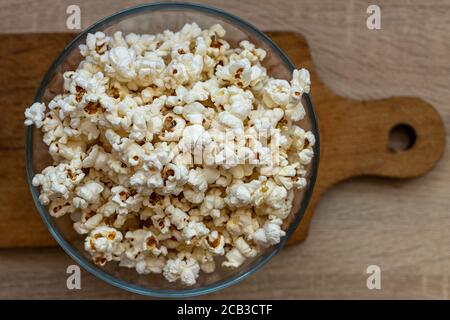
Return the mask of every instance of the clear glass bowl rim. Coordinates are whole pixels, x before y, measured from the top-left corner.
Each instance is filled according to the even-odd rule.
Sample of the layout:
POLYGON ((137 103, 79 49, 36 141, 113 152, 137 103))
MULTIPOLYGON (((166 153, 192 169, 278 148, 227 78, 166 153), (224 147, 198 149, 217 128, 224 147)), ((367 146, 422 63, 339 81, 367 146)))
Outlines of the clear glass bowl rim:
MULTIPOLYGON (((310 178, 300 207, 281 242, 274 247, 272 251, 262 256, 243 272, 204 287, 180 290, 162 290, 147 288, 132 284, 114 277, 93 265, 67 242, 54 224, 46 210, 38 201, 39 191, 31 185, 34 174, 32 153, 33 129, 30 125, 25 128, 25 151, 27 178, 33 199, 41 217, 53 237, 68 255, 78 264, 93 275, 110 284, 130 292, 146 296, 170 298, 184 298, 211 293, 228 287, 241 281, 260 269, 274 256, 282 249, 297 227, 303 217, 310 200, 317 177, 320 154, 320 147, 319 130, 316 117, 310 95, 305 94, 307 114, 310 119, 311 131, 316 135, 316 143, 314 147, 314 156, 311 166, 310 178)), ((76 36, 64 49, 48 70, 40 84, 34 99, 34 103, 40 101, 49 82, 59 66, 66 57, 75 47, 78 41, 90 33, 94 32, 103 26, 115 20, 130 15, 149 11, 172 10, 190 10, 218 16, 246 30, 270 47, 283 61, 288 69, 292 72, 296 67, 281 49, 266 34, 242 19, 220 9, 204 5, 189 3, 161 2, 132 7, 115 13, 98 21, 76 36)))

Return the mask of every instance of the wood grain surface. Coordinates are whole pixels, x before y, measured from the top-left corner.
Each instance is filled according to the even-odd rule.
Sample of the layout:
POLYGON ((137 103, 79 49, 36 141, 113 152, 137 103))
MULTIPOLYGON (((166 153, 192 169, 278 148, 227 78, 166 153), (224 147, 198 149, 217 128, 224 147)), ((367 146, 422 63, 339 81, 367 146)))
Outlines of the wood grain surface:
MULTIPOLYGON (((261 271, 238 285, 209 296, 215 298, 449 298, 450 231, 450 157, 447 151, 442 160, 432 172, 420 178, 407 181, 397 181, 373 178, 355 179, 339 185, 326 194, 317 207, 307 242, 283 251, 261 271), (366 267, 372 264, 378 264, 382 270, 382 290, 368 290, 366 286, 366 267)), ((444 0, 416 1, 376 1, 382 7, 382 29, 376 31, 368 30, 365 25, 367 7, 372 1, 297 1, 293 0, 269 1, 213 1, 204 2, 238 14, 262 29, 298 31, 307 37, 320 78, 337 94, 354 99, 380 99, 392 96, 417 96, 433 105, 441 115, 446 126, 450 124, 450 62, 450 4, 444 0)), ((0 297, 5 298, 134 298, 138 297, 109 286, 83 272, 82 291, 69 292, 65 286, 65 267, 72 262, 61 249, 0 249, 0 297)), ((65 10, 70 1, 44 0, 40 1, 24 0, 11 1, 1 0, 0 5, 0 32, 65 32, 65 10)), ((111 0, 106 7, 103 1, 78 1, 82 10, 83 27, 103 16, 141 2, 137 1, 111 0)), ((21 166, 15 160, 2 157, 2 166, 21 166)), ((2 173, 2 179, 10 179, 11 183, 23 178, 2 173)), ((9 134, 13 142, 21 128, 17 128, 9 134)), ((2 193, 12 192, 1 189, 2 193)), ((17 192, 29 192, 25 189, 17 192)))
MULTIPOLYGON (((433 168, 442 155, 445 139, 445 134, 442 121, 433 107, 419 99, 399 97, 375 101, 356 101, 338 96, 326 87, 316 73, 307 43, 300 34, 292 32, 268 32, 269 36, 285 51, 298 68, 306 68, 310 71, 313 88, 311 94, 318 120, 321 142, 321 157, 318 177, 310 204, 299 226, 291 239, 289 244, 295 244, 305 240, 317 202, 329 188, 346 179, 364 175, 381 176, 391 178, 410 178, 424 174, 433 168), (389 148, 389 131, 397 125, 409 125, 414 132, 414 145, 408 150, 397 152, 389 148)), ((42 77, 51 61, 73 37, 72 34, 46 34, 0 35, 0 69, 4 71, 0 100, 0 104, 6 107, 8 120, 0 129, 0 155, 11 163, 0 167, 0 174, 7 177, 0 182, 0 190, 5 190, 0 196, 0 202, 5 204, 0 208, 0 248, 29 247, 42 247, 56 244, 43 224, 30 198, 25 179, 14 179, 15 176, 23 176, 24 160, 23 140, 20 135, 12 136, 23 124, 23 106, 27 106, 33 98, 33 90, 42 77), (20 61, 29 61, 37 58, 35 63, 28 65, 20 64, 20 61), (17 77, 17 74, 25 75, 25 78, 17 77)))

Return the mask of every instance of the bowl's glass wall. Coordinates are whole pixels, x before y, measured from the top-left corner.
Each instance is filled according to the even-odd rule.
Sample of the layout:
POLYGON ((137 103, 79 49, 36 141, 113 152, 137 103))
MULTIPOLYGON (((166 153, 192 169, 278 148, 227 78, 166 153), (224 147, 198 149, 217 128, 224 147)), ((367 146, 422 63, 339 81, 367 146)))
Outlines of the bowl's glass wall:
MULTIPOLYGON (((114 263, 108 263, 105 267, 100 268, 90 262, 89 256, 84 252, 82 238, 76 234, 72 227, 72 223, 69 216, 57 219, 52 218, 40 204, 36 203, 41 214, 53 235, 68 253, 80 264, 99 277, 113 284, 138 293, 159 296, 182 296, 206 293, 229 285, 241 279, 257 269, 270 259, 284 244, 302 217, 311 193, 317 168, 318 152, 317 147, 314 163, 309 169, 312 179, 306 189, 296 194, 294 209, 284 227, 288 234, 286 238, 277 246, 269 248, 256 258, 248 261, 237 270, 232 270, 219 267, 214 274, 201 274, 196 285, 188 288, 178 283, 169 283, 160 275, 138 275, 134 269, 120 268, 114 263)), ((158 33, 164 30, 179 30, 184 24, 195 22, 203 28, 207 28, 214 24, 219 23, 228 31, 225 38, 234 46, 245 39, 266 50, 267 54, 264 64, 270 75, 277 78, 290 79, 293 66, 280 50, 269 40, 255 29, 238 19, 216 10, 198 6, 180 5, 173 4, 169 5, 148 6, 132 9, 101 21, 89 29, 88 32, 102 31, 109 35, 120 30, 123 34, 134 33, 158 33)), ((35 99, 46 103, 62 91, 62 76, 65 71, 74 70, 82 59, 77 46, 85 41, 86 33, 83 33, 70 45, 55 63, 45 78, 35 99)), ((40 132, 32 128, 27 129, 27 144, 28 168, 29 180, 35 172, 39 172, 47 165, 51 164, 51 159, 48 155, 46 146, 42 141, 40 132)), ((317 135, 316 124, 309 96, 304 96, 304 103, 307 113, 306 118, 300 123, 305 129, 312 130, 317 135)), ((39 191, 32 187, 33 196, 36 200, 39 191)))

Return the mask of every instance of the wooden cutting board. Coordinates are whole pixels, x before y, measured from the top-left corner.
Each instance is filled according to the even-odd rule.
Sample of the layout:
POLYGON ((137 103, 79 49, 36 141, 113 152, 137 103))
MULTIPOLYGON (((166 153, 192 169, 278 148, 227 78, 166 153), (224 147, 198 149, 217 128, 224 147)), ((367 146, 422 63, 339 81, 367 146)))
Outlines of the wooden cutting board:
MULTIPOLYGON (((270 36, 281 46, 298 67, 304 67, 310 70, 312 81, 312 98, 319 122, 321 143, 321 156, 318 176, 312 199, 303 220, 290 241, 291 244, 298 243, 306 238, 309 225, 314 213, 314 209, 320 198, 328 189, 339 182, 352 177, 366 175, 382 176, 388 178, 410 178, 424 174, 433 168, 443 153, 445 141, 445 131, 441 118, 433 107, 419 99, 404 97, 399 97, 376 101, 356 101, 347 99, 335 94, 322 83, 317 74, 305 39, 298 34, 290 32, 269 32, 270 36)), ((2 124, 0 128, 0 204, 0 248, 15 247, 39 247, 56 245, 34 206, 28 186, 25 172, 23 110, 32 102, 36 89, 48 67, 73 36, 69 34, 25 34, 21 35, 0 35, 0 104, 2 112, 2 124)))

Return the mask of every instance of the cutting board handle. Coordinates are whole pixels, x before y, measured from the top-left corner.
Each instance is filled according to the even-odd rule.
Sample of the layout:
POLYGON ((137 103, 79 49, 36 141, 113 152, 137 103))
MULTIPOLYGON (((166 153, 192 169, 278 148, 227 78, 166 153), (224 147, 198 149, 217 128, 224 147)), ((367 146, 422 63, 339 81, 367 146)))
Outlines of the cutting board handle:
POLYGON ((350 100, 337 96, 330 100, 318 98, 319 102, 315 104, 319 123, 321 142, 321 161, 319 165, 319 173, 312 199, 303 220, 291 239, 290 243, 298 243, 306 238, 310 222, 316 205, 321 196, 332 186, 339 182, 352 177, 368 175, 392 178, 410 178, 423 175, 433 168, 442 156, 445 145, 445 129, 441 118, 435 109, 427 103, 419 99, 402 97, 366 102, 350 100))
POLYGON ((366 102, 346 102, 346 106, 337 105, 324 112, 320 112, 319 121, 324 123, 320 125, 321 129, 327 123, 327 127, 323 129, 322 141, 332 142, 331 146, 325 145, 325 152, 332 152, 335 162, 338 155, 343 161, 340 167, 341 172, 337 177, 337 182, 347 177, 362 175, 370 175, 394 178, 407 178, 416 177, 426 173, 435 165, 442 155, 445 143, 445 129, 441 118, 433 107, 420 99, 412 98, 392 98, 383 100, 366 102), (402 146, 395 145, 400 135, 404 135, 403 139, 410 140, 402 146), (336 128, 335 132, 326 130, 336 128))

